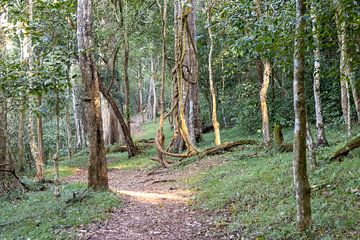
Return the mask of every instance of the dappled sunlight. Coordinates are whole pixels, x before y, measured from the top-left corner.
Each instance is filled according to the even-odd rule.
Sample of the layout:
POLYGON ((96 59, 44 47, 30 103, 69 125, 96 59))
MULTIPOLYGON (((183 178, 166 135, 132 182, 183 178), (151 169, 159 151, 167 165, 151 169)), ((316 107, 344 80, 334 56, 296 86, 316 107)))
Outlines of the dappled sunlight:
POLYGON ((167 192, 161 193, 148 192, 142 191, 135 191, 112 189, 115 192, 119 194, 128 196, 136 198, 138 201, 152 203, 160 203, 164 201, 181 202, 183 203, 188 201, 189 199, 190 192, 188 191, 182 191, 171 193, 167 192))

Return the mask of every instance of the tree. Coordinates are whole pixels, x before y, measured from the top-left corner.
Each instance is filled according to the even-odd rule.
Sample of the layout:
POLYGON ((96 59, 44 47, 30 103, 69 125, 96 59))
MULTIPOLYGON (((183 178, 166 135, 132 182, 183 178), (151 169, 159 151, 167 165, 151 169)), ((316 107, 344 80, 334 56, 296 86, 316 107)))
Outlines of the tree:
POLYGON ((305 93, 304 83, 305 65, 305 39, 306 24, 304 15, 305 13, 305 4, 303 0, 296 0, 296 30, 294 48, 294 79, 293 83, 294 101, 295 124, 294 135, 294 141, 293 154, 294 152, 293 166, 294 182, 297 204, 297 226, 300 231, 307 229, 312 224, 311 215, 311 205, 310 201, 311 195, 311 191, 307 174, 306 149, 306 142, 307 128, 306 124, 307 120, 306 112, 305 93))
POLYGON ((209 79, 210 89, 212 100, 212 121, 215 133, 215 142, 216 146, 221 144, 220 131, 220 125, 217 119, 217 111, 216 96, 216 92, 214 84, 213 75, 212 65, 213 57, 213 35, 211 27, 211 13, 213 6, 214 3, 210 3, 208 8, 207 11, 207 19, 209 39, 210 43, 209 50, 208 64, 209 72, 209 79))
MULTIPOLYGON (((272 70, 271 64, 269 60, 265 58, 266 59, 263 59, 264 68, 263 77, 263 81, 262 86, 260 92, 261 114, 262 114, 262 128, 264 143, 268 146, 272 145, 271 144, 269 117, 267 103, 267 93, 269 88, 271 72, 272 70)), ((255 0, 255 4, 256 12, 258 20, 260 19, 262 15, 261 8, 261 4, 260 0, 255 0)))
POLYGON ((322 146, 328 144, 325 133, 325 128, 324 124, 322 108, 321 99, 321 93, 320 89, 321 83, 321 55, 320 44, 318 24, 317 18, 317 9, 314 3, 311 6, 312 28, 312 32, 314 43, 315 48, 313 52, 314 57, 313 89, 315 104, 316 123, 317 131, 317 145, 322 146))
POLYGON ((92 37, 93 31, 92 4, 92 0, 78 0, 77 17, 77 35, 78 41, 79 61, 84 87, 84 100, 86 104, 86 110, 88 126, 89 150, 89 157, 88 186, 96 190, 104 190, 108 189, 107 165, 106 160, 102 126, 101 106, 100 103, 99 78, 93 53, 93 41, 92 37))

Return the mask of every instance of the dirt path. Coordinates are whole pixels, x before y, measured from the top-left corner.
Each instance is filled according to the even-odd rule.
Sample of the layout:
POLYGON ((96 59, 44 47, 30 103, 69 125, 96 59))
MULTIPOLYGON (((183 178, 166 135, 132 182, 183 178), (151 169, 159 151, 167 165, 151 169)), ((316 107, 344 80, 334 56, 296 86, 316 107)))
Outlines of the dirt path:
MULTIPOLYGON (((119 194, 124 203, 124 207, 114 210, 111 214, 111 218, 105 221, 96 223, 79 229, 78 235, 80 239, 91 239, 93 240, 100 239, 147 240, 152 239, 180 240, 209 239, 231 239, 235 237, 231 236, 225 236, 216 229, 211 214, 201 211, 194 211, 188 204, 192 195, 184 181, 194 174, 217 163, 210 164, 204 164, 200 162, 183 170, 161 169, 151 172, 139 170, 129 171, 113 170, 109 171, 109 180, 110 188, 115 192, 119 194)), ((78 181, 86 181, 87 174, 86 170, 81 170, 74 176, 68 178, 65 180, 71 182, 78 181)), ((137 122, 133 124, 133 131, 139 133, 141 125, 137 122)))

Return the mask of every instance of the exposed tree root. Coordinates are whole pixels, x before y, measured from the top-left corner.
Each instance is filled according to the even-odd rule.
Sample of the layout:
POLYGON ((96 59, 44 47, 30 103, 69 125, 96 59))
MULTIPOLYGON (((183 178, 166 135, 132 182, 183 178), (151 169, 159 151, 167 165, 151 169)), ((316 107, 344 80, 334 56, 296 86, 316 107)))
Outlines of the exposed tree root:
POLYGON ((349 152, 359 147, 360 147, 360 136, 357 137, 347 142, 346 144, 335 151, 330 158, 330 160, 339 160, 349 154, 349 152))
MULTIPOLYGON (((195 156, 203 157, 209 155, 213 155, 221 153, 225 151, 229 151, 233 148, 242 145, 257 145, 258 143, 257 141, 253 140, 242 140, 238 141, 232 142, 227 142, 222 144, 218 146, 208 148, 201 152, 188 152, 181 154, 179 154, 168 152, 162 149, 160 145, 157 142, 157 149, 163 154, 171 157, 183 159, 188 157, 195 156)), ((153 157, 154 158, 150 158, 155 161, 159 161, 158 159, 153 157)), ((167 163, 171 164, 171 162, 167 161, 167 163)))

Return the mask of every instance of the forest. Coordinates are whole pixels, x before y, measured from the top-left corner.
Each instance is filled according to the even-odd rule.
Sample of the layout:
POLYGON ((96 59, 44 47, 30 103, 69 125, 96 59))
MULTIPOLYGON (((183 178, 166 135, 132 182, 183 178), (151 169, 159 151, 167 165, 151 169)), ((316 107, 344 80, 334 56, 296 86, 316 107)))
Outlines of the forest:
POLYGON ((122 239, 126 240, 171 239, 184 240, 205 239, 360 239, 360 2, 355 0, 66 0, 0 0, 0 239, 122 239))

